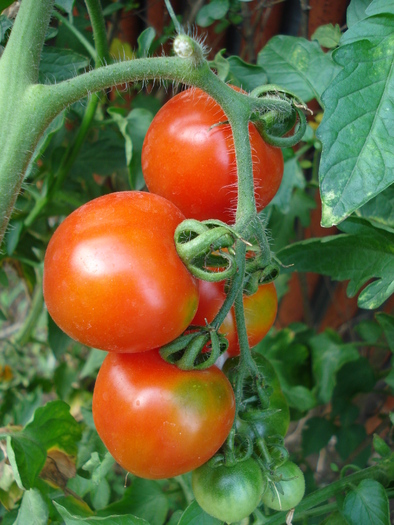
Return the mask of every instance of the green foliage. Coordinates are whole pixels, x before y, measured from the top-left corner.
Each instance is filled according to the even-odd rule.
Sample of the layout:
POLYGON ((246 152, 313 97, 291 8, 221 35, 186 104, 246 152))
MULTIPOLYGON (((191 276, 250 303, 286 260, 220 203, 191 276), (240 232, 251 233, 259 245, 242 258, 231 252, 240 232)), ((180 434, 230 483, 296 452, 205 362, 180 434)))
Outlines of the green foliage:
POLYGON ((392 166, 393 161, 389 145, 392 141, 393 131, 392 127, 393 79, 392 67, 393 49, 392 18, 394 14, 386 4, 387 10, 373 8, 373 2, 366 12, 368 16, 351 27, 343 36, 340 47, 334 54, 334 61, 343 68, 324 94, 323 100, 326 110, 322 125, 319 129, 319 137, 324 143, 320 175, 323 209, 322 223, 327 226, 338 223, 351 213, 384 190, 394 182, 392 166))
POLYGON ((332 59, 331 55, 325 54, 317 42, 308 41, 302 38, 279 35, 272 38, 264 48, 259 52, 257 63, 266 71, 269 83, 275 84, 279 86, 286 87, 307 102, 316 98, 319 102, 322 94, 339 72, 340 68, 332 59))
POLYGON ((311 38, 313 40, 317 40, 322 48, 323 47, 330 49, 337 47, 341 38, 342 34, 340 26, 337 24, 334 26, 333 24, 329 24, 324 26, 320 26, 314 33, 311 38))
POLYGON ((196 501, 193 501, 187 508, 182 515, 177 525, 220 525, 221 521, 209 515, 204 511, 200 508, 196 501))
POLYGON ((344 501, 342 512, 347 522, 353 525, 359 524, 372 525, 389 525, 389 519, 388 510, 389 504, 386 492, 381 484, 373 480, 363 480, 356 488, 348 493, 344 501))
POLYGON ((206 27, 212 24, 214 21, 219 20, 225 17, 228 11, 229 7, 229 0, 211 0, 210 3, 204 6, 199 10, 198 15, 196 20, 197 24, 202 27, 206 27))
MULTIPOLYGON (((307 102, 315 99, 322 109, 312 117, 299 147, 284 149, 285 168, 281 189, 260 216, 270 232, 271 247, 283 266, 276 287, 285 302, 291 272, 312 272, 336 281, 348 281, 347 292, 351 298, 359 293, 357 317, 343 323, 337 331, 319 326, 329 303, 323 303, 325 282, 330 295, 335 285, 321 277, 319 291, 312 297, 303 291, 312 313, 308 323, 274 328, 253 351, 267 357, 274 367, 291 410, 292 421, 288 438, 293 457, 305 472, 310 493, 297 511, 307 525, 389 524, 389 489, 383 482, 385 478, 363 469, 372 464, 384 470, 384 461, 392 461, 392 422, 385 403, 394 391, 394 319, 386 307, 394 290, 393 79, 393 1, 351 0, 347 13, 348 30, 342 32, 338 25, 328 24, 316 30, 311 41, 299 37, 276 35, 257 54, 257 64, 220 50, 209 64, 221 79, 249 91, 268 83, 287 88, 307 102), (337 474, 350 463, 361 470, 366 479, 359 478, 317 501, 311 491, 333 479, 340 483, 349 477, 337 474), (318 239, 306 233, 319 201, 316 190, 319 183, 323 212, 322 226, 338 225, 339 232, 318 239), (332 471, 325 465, 326 479, 312 479, 319 455, 319 466, 329 457, 332 471), (374 437, 366 432, 366 421, 372 416, 380 420, 374 437), (317 519, 307 514, 312 507, 317 519)), ((80 525, 85 524, 218 525, 222 522, 206 514, 193 499, 188 475, 169 480, 143 480, 124 473, 107 452, 94 427, 91 405, 93 384, 106 353, 77 344, 63 333, 45 312, 41 290, 43 256, 50 237, 63 218, 89 199, 117 190, 145 189, 140 156, 145 133, 169 90, 165 80, 144 90, 145 83, 113 88, 112 92, 94 95, 75 103, 52 121, 36 144, 0 254, 0 419, 4 427, 0 429, 0 520, 3 525, 80 525)), ((57 0, 55 9, 64 22, 49 30, 39 66, 39 82, 50 86, 81 76, 93 64, 89 46, 94 46, 86 6, 78 0, 57 0)), ((214 26, 216 32, 241 24, 245 2, 233 0, 210 0, 196 12, 196 23, 201 27, 214 26)), ((132 52, 135 59, 154 55, 173 33, 171 24, 161 34, 150 26, 140 33, 132 52)), ((0 0, 0 52, 6 46, 14 22, 1 12, 12 4, 10 0, 0 0)), ((125 6, 127 17, 135 16, 133 2, 102 1, 105 15, 117 23, 116 12, 125 6)), ((261 506, 249 520, 249 525, 285 523, 285 514, 264 514, 261 506)), ((270 443, 280 457, 282 443, 273 439, 270 443)))
POLYGON ((377 279, 365 287, 359 296, 358 301, 361 308, 374 309, 381 305, 394 291, 394 259, 392 249, 394 238, 393 233, 383 230, 374 228, 369 222, 353 217, 339 225, 344 235, 336 235, 319 239, 314 239, 303 241, 285 248, 277 254, 283 265, 292 265, 291 270, 314 272, 328 275, 337 280, 350 280, 347 291, 349 297, 354 296, 362 286, 373 278, 377 279))
POLYGON ((74 77, 79 72, 89 66, 89 59, 68 49, 49 48, 43 50, 40 65, 40 70, 39 81, 42 83, 56 83, 74 77))

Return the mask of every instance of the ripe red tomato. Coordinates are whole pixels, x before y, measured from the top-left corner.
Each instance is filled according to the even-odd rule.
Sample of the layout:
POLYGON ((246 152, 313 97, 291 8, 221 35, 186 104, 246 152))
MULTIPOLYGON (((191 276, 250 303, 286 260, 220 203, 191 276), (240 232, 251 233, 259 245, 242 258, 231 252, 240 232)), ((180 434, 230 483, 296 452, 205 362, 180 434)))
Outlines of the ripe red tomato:
MULTIPOLYGON (((237 197, 237 180, 234 144, 229 124, 216 124, 226 121, 226 117, 220 106, 202 90, 193 88, 183 92, 175 96, 161 108, 151 123, 145 138, 142 151, 142 167, 146 183, 150 191, 163 196, 175 203, 187 217, 202 220, 213 218, 229 223, 234 222, 237 197)), ((281 150, 264 142, 254 125, 250 123, 249 130, 254 164, 253 169, 257 207, 259 211, 269 203, 279 188, 283 174, 283 158, 281 150)))
POLYGON ((150 479, 157 479, 171 477, 193 470, 207 461, 222 445, 231 429, 235 412, 235 402, 233 390, 225 375, 215 366, 203 371, 183 371, 163 360, 156 349, 149 352, 130 354, 108 354, 98 374, 93 395, 93 416, 97 431, 109 451, 121 466, 135 475, 150 479))
POLYGON ((50 314, 59 327, 71 337, 87 345, 109 351, 122 352, 138 352, 156 348, 176 338, 189 324, 196 310, 198 302, 198 283, 188 271, 177 254, 173 238, 175 228, 185 218, 173 204, 159 196, 142 192, 118 192, 101 197, 87 203, 72 213, 58 228, 49 243, 44 262, 44 297, 50 314))
MULTIPOLYGON (((275 287, 273 283, 260 285, 256 293, 250 296, 244 295, 243 301, 245 312, 245 319, 248 336, 249 345, 252 347, 259 343, 268 332, 272 326, 275 320, 277 311, 277 296, 275 287)), ((224 289, 224 282, 211 283, 206 281, 200 281, 200 299, 198 308, 191 324, 201 326, 205 326, 206 322, 210 323, 221 308, 226 296, 224 289)), ((219 332, 225 335, 229 342, 228 352, 229 356, 236 356, 240 354, 236 328, 234 307, 232 307, 221 326, 219 332)))

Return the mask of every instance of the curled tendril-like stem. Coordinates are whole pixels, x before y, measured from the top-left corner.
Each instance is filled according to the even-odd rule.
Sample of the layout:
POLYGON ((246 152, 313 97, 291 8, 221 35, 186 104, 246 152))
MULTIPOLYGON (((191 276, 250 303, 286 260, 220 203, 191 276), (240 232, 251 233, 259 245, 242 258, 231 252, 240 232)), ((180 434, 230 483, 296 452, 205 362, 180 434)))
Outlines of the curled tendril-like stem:
POLYGON ((271 145, 284 148, 293 146, 301 140, 305 132, 307 123, 305 113, 310 112, 306 105, 296 94, 273 85, 265 85, 254 89, 251 93, 251 97, 266 99, 270 101, 273 105, 272 109, 266 113, 253 115, 253 121, 264 140, 271 145), (282 111, 280 107, 275 107, 274 102, 279 100, 287 102, 290 106, 291 110, 286 112, 282 111), (291 136, 285 137, 282 136, 292 129, 295 125, 295 130, 291 136))
POLYGON ((257 291, 259 286, 263 284, 267 284, 274 281, 279 276, 279 265, 273 258, 269 264, 265 264, 265 257, 255 256, 257 257, 250 258, 246 260, 246 275, 243 287, 243 291, 245 295, 253 295, 257 291))
POLYGON ((236 271, 236 266, 234 252, 232 248, 235 242, 240 236, 235 230, 226 224, 217 220, 213 220, 200 222, 193 219, 187 219, 180 224, 177 228, 174 235, 176 247, 178 254, 191 273, 198 278, 212 282, 222 281, 233 276, 236 271))
POLYGON ((228 341, 222 334, 218 334, 215 330, 210 327, 203 328, 198 327, 199 331, 186 334, 178 338, 160 349, 160 354, 163 359, 183 370, 201 370, 206 369, 213 365, 216 361, 228 348, 228 341))
POLYGON ((241 434, 237 434, 234 428, 230 432, 228 438, 222 447, 219 452, 214 455, 208 462, 211 468, 215 468, 224 465, 228 467, 234 466, 238 463, 245 461, 251 457, 254 451, 253 440, 248 436, 241 434))

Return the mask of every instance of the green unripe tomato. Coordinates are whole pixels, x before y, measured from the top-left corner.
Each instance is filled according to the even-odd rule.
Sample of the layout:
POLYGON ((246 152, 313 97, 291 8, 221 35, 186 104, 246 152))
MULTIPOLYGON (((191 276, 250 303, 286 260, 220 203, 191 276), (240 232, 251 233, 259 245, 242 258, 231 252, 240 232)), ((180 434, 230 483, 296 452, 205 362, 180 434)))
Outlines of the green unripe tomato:
POLYGON ((274 510, 285 511, 292 509, 302 500, 305 492, 305 481, 303 473, 297 465, 290 461, 288 461, 274 470, 275 476, 282 476, 282 479, 278 482, 273 482, 265 475, 266 481, 268 481, 268 486, 262 497, 262 502, 270 508, 274 510))
POLYGON ((231 467, 223 465, 212 468, 208 462, 192 472, 192 487, 196 500, 203 510, 212 516, 228 523, 237 522, 250 515, 257 507, 265 487, 265 482, 260 467, 254 459, 250 458, 231 467))

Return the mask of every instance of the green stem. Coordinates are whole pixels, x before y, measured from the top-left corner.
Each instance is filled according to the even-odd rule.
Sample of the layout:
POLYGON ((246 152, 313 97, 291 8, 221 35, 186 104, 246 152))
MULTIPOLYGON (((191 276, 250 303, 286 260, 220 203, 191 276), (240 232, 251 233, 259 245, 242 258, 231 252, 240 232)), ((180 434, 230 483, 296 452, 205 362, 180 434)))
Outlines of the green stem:
POLYGON ((85 48, 89 54, 93 59, 93 60, 97 61, 97 54, 95 49, 85 37, 74 25, 69 22, 67 18, 63 16, 55 10, 53 12, 53 16, 63 24, 79 41, 85 48))
POLYGON ((238 182, 238 195, 236 217, 236 223, 242 225, 242 221, 246 221, 251 217, 256 217, 257 213, 254 194, 253 167, 250 141, 245 139, 249 134, 249 121, 250 113, 242 108, 234 115, 227 115, 232 129, 233 136, 236 155, 238 182))
MULTIPOLYGON (((259 371, 251 355, 246 327, 243 300, 243 294, 239 292, 235 299, 234 305, 235 309, 235 316, 240 352, 240 361, 241 368, 245 368, 245 373, 248 369, 254 379, 260 376, 259 371)), ((238 271, 245 275, 245 245, 238 240, 236 250, 236 258, 238 271)))
POLYGON ((174 478, 179 484, 182 490, 184 495, 187 502, 187 504, 189 504, 195 499, 191 488, 185 478, 184 475, 179 475, 174 478))
POLYGON ((110 61, 110 56, 106 32, 106 28, 101 5, 100 0, 85 0, 92 26, 96 50, 97 51, 96 58, 96 68, 104 65, 110 61))
POLYGON ((222 306, 217 314, 213 320, 211 324, 213 326, 217 329, 219 329, 228 313, 231 309, 238 294, 242 294, 243 276, 242 272, 238 270, 231 281, 226 297, 222 306))
POLYGON ((14 342, 16 345, 23 346, 28 342, 32 333, 36 327, 38 320, 42 313, 44 304, 43 293, 41 279, 39 279, 35 287, 30 308, 29 313, 24 322, 21 328, 16 335, 14 339, 14 342))
MULTIPOLYGON (((294 516, 294 521, 299 520, 306 511, 323 503, 332 497, 358 483, 365 479, 374 479, 386 485, 394 479, 394 456, 373 466, 354 473, 312 493, 303 499, 296 508, 294 516)), ((286 521, 287 512, 280 512, 266 520, 265 525, 283 525, 286 521)))
POLYGON ((181 34, 182 32, 182 28, 176 16, 171 4, 169 0, 164 0, 168 12, 174 25, 175 29, 178 34, 181 34))
MULTIPOLYGON (((76 159, 84 142, 94 117, 99 101, 99 96, 91 96, 85 111, 84 116, 72 146, 63 158, 55 177, 54 184, 50 185, 49 191, 38 200, 24 222, 26 228, 30 227, 41 212, 46 206, 55 192, 60 188, 76 159)), ((94 38, 97 48, 97 52, 79 31, 63 17, 55 11, 55 16, 64 22, 67 27, 74 33, 85 46, 95 60, 96 68, 101 66, 109 61, 109 50, 105 30, 105 23, 101 7, 99 0, 85 0, 88 10, 92 25, 94 38)))
POLYGON ((53 0, 24 0, 21 5, 7 44, 0 61, 0 141, 1 147, 0 170, 0 244, 7 225, 16 199, 35 147, 44 129, 40 131, 33 141, 30 132, 31 127, 35 128, 35 115, 37 108, 35 100, 26 100, 26 91, 30 85, 38 80, 38 72, 41 53, 53 5, 53 0), (26 111, 28 107, 29 118, 26 123, 26 111))
MULTIPOLYGON (((237 217, 247 223, 248 217, 255 215, 250 144, 245 138, 249 116, 254 112, 267 111, 267 101, 236 92, 220 80, 210 69, 205 61, 196 68, 194 58, 145 58, 113 64, 86 73, 54 85, 33 84, 37 80, 39 57, 54 0, 24 0, 12 33, 0 63, 0 142, 2 146, 2 154, 0 158, 0 242, 3 236, 24 177, 40 137, 53 119, 68 106, 92 93, 120 84, 161 78, 199 87, 205 91, 221 105, 232 127, 237 151, 237 165, 239 173, 239 201, 237 217), (26 42, 25 33, 32 37, 32 42, 26 42), (22 64, 22 69, 13 67, 15 63, 22 64), (39 29, 35 28, 39 20, 39 29)), ((91 6, 99 7, 96 1, 92 0, 91 6)), ((103 41, 99 35, 95 40, 103 41)))
POLYGON ((61 186, 75 161, 84 142, 95 114, 98 105, 100 100, 98 95, 92 95, 86 108, 83 119, 79 128, 71 150, 64 163, 62 163, 56 176, 54 186, 54 192, 61 186))

